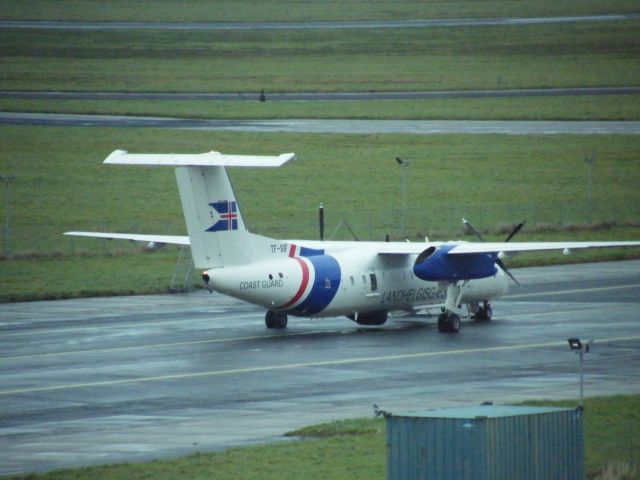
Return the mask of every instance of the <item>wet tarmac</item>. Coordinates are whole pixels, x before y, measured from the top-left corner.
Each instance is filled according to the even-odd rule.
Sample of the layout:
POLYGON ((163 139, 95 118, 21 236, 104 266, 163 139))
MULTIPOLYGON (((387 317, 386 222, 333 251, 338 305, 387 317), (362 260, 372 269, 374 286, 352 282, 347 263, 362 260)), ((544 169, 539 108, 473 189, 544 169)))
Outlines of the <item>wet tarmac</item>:
POLYGON ((316 320, 290 318, 287 331, 266 331, 261 309, 217 294, 198 292, 186 295, 134 296, 0 305, 0 474, 43 470, 88 464, 134 461, 208 451, 259 442, 282 441, 284 432, 312 423, 373 414, 373 403, 391 411, 472 405, 487 401, 505 403, 534 398, 576 398, 578 394, 578 361, 565 342, 570 336, 596 340, 585 362, 586 396, 640 392, 640 260, 586 265, 547 267, 512 270, 524 288, 513 287, 508 297, 493 302, 494 320, 490 322, 465 321, 459 334, 439 334, 434 316, 396 316, 383 327, 361 327, 343 318, 316 320))
POLYGON ((0 124, 54 126, 101 127, 135 127, 181 129, 193 129, 227 131, 313 133, 346 134, 369 134, 396 133, 422 135, 445 134, 496 134, 519 135, 556 135, 560 134, 583 135, 640 135, 640 121, 550 121, 430 120, 355 120, 315 119, 247 120, 192 119, 182 118, 67 114, 0 112, 0 124))

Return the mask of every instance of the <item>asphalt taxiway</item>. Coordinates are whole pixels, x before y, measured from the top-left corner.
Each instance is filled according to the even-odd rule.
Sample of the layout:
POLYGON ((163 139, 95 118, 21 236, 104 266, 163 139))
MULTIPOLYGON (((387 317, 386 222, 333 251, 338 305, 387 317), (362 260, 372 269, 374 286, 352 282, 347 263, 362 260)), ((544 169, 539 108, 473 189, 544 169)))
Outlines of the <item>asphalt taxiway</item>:
POLYGON ((516 26, 546 24, 564 24, 625 21, 640 18, 639 14, 614 14, 610 15, 535 17, 493 18, 464 18, 397 20, 328 21, 286 22, 133 22, 111 21, 94 21, 0 20, 0 28, 17 29, 64 30, 171 30, 187 31, 210 30, 226 31, 231 30, 324 30, 347 29, 383 29, 461 27, 496 26, 516 26))
POLYGON ((0 112, 0 124, 54 126, 103 127, 135 127, 181 129, 193 129, 227 131, 311 133, 368 134, 394 133, 424 135, 441 134, 497 134, 520 135, 557 135, 561 134, 582 135, 640 135, 640 121, 550 121, 430 120, 356 120, 314 119, 248 120, 191 119, 183 118, 69 114, 0 112))
POLYGON ((402 91, 352 92, 311 92, 223 93, 191 92, 148 92, 42 91, 0 91, 0 98, 56 100, 168 100, 241 101, 260 101, 263 94, 263 101, 345 101, 433 99, 476 98, 507 98, 530 97, 571 96, 640 95, 640 87, 563 87, 556 88, 506 89, 462 90, 402 91))
POLYGON ((529 398, 576 398, 578 393, 578 359, 567 347, 566 339, 573 336, 596 340, 585 364, 587 396, 640 392, 640 261, 532 268, 512 271, 524 287, 513 287, 508 297, 493 302, 493 322, 464 322, 459 334, 439 334, 434 317, 397 316, 380 328, 363 328, 343 318, 316 320, 290 318, 287 331, 266 331, 260 309, 217 294, 198 292, 193 294, 104 298, 0 305, 0 474, 32 471, 87 464, 130 461, 171 456, 281 439, 284 432, 307 424, 356 416, 370 416, 373 402, 390 411, 476 404, 484 401, 513 402, 529 398))

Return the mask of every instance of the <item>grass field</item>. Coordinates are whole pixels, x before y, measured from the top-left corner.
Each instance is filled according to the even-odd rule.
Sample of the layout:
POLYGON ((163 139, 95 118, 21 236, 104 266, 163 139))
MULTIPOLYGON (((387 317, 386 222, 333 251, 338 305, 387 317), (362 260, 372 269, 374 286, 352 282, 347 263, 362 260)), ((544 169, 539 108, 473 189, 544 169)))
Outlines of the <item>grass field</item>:
POLYGON ((635 86, 640 74, 638 55, 640 50, 639 19, 623 22, 465 28, 367 30, 249 31, 90 31, 0 30, 0 90, 170 91, 258 92, 262 89, 269 91, 361 91, 556 87, 569 86, 635 86))
POLYGON ((125 0, 111 0, 106 4, 99 0, 64 0, 53 2, 46 0, 1 0, 0 5, 2 19, 19 20, 126 21, 215 21, 219 22, 274 21, 305 21, 316 20, 331 21, 373 19, 381 20, 392 19, 485 17, 515 16, 520 17, 570 15, 590 15, 620 13, 638 13, 637 1, 629 0, 618 0, 614 3, 601 0, 584 0, 580 2, 565 0, 493 0, 442 2, 427 2, 416 0, 395 1, 391 0, 329 0, 317 1, 271 0, 267 2, 256 2, 249 0, 217 0, 214 8, 208 0, 185 0, 180 2, 161 0, 132 2, 125 0))
POLYGON ((63 231, 77 229, 108 229, 146 233, 184 234, 184 224, 172 170, 106 166, 101 163, 111 151, 120 148, 135 152, 201 152, 217 150, 227 153, 275 154, 296 151, 300 160, 280 170, 230 170, 246 220, 253 230, 270 236, 315 238, 317 205, 325 203, 329 232, 345 217, 363 239, 383 238, 386 233, 398 235, 400 209, 400 173, 395 156, 413 160, 406 182, 408 235, 414 239, 433 232, 458 233, 460 217, 466 215, 486 230, 527 219, 531 228, 538 224, 580 224, 588 221, 587 168, 583 155, 593 152, 596 156, 593 186, 593 221, 635 222, 640 216, 640 166, 637 161, 640 145, 635 136, 534 136, 482 135, 468 136, 275 134, 145 129, 36 127, 0 126, 2 170, 18 175, 11 189, 15 252, 57 252, 63 231))
MULTIPOLYGON (((47 480, 89 478, 106 480, 117 478, 139 479, 152 478, 160 480, 178 478, 203 479, 335 479, 386 479, 386 454, 385 425, 383 420, 357 419, 312 426, 290 434, 303 436, 304 440, 232 449, 214 453, 201 453, 178 459, 135 464, 110 465, 58 471, 40 475, 31 475, 27 478, 47 480)), ((601 472, 609 465, 620 465, 629 467, 640 462, 640 433, 640 396, 616 396, 586 399, 584 419, 586 472, 588 479, 617 480, 637 480, 637 470, 627 476, 602 477, 601 472)), ((575 407, 575 401, 554 402, 553 401, 530 402, 537 405, 575 407)))
MULTIPOLYGON (((178 251, 140 255, 136 244, 61 236, 65 230, 85 230, 185 235, 184 222, 172 170, 106 166, 101 163, 111 151, 119 147, 134 152, 202 152, 214 149, 229 153, 275 154, 295 150, 300 160, 281 169, 268 171, 234 170, 230 172, 247 224, 256 232, 277 238, 317 238, 317 207, 321 201, 325 206, 328 238, 351 239, 347 228, 336 229, 344 218, 362 239, 383 239, 387 232, 397 239, 421 240, 426 234, 435 240, 457 239, 463 235, 460 220, 464 215, 489 234, 524 219, 529 222, 519 239, 640 239, 637 221, 640 216, 640 166, 637 161, 640 145, 634 136, 563 136, 529 137, 514 136, 303 135, 133 129, 64 128, 0 126, 2 169, 18 176, 11 188, 11 252, 17 258, 1 260, 0 297, 2 301, 104 294, 166 291, 174 267, 178 251), (592 223, 613 222, 612 228, 588 229, 587 168, 582 158, 589 152, 595 152, 592 223), (407 180, 406 233, 401 235, 400 171, 394 159, 397 154, 413 161, 407 180)), ((623 258, 638 252, 630 251, 570 257, 570 261, 623 258)), ((547 256, 523 258, 525 262, 551 258, 547 256)), ((0 214, 5 218, 4 202, 0 214)))
POLYGON ((99 100, 56 100, 0 99, 0 110, 14 112, 69 113, 113 115, 131 115, 192 118, 242 119, 335 118, 366 119, 426 119, 461 120, 640 120, 640 95, 575 96, 467 99, 383 100, 357 101, 275 101, 259 102, 256 91, 256 101, 178 101, 129 100, 121 101, 99 100))

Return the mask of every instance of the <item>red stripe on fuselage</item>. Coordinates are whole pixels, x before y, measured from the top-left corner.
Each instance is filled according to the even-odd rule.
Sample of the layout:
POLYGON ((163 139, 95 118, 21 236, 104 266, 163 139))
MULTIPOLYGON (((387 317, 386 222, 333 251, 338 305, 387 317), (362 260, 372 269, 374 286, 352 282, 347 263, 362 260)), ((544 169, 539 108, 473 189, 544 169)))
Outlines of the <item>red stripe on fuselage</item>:
POLYGON ((305 261, 300 258, 293 256, 295 255, 296 245, 291 245, 289 256, 291 258, 299 263, 302 269, 302 278, 300 286, 298 290, 295 294, 290 301, 277 308, 280 309, 284 309, 289 307, 295 304, 301 297, 305 291, 308 285, 309 281, 309 268, 305 261))

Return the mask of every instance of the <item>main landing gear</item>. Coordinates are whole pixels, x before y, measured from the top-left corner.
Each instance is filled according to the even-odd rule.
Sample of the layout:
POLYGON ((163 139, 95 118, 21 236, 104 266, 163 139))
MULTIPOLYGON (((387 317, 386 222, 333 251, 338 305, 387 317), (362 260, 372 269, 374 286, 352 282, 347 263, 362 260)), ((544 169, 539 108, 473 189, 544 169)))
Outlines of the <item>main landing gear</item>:
MULTIPOLYGON (((440 332, 447 333, 455 333, 459 331, 460 325, 460 316, 457 314, 445 309, 438 319, 438 328, 440 332)), ((484 302, 483 305, 478 305, 475 313, 473 317, 474 318, 479 321, 490 321, 492 317, 492 310, 491 306, 488 302, 484 302)))
POLYGON ((286 328, 288 323, 287 314, 283 312, 270 311, 266 312, 265 319, 265 324, 268 329, 282 329, 286 328))
POLYGON ((484 304, 478 307, 478 309, 475 314, 474 317, 476 320, 487 321, 491 320, 492 316, 492 310, 490 305, 488 302, 484 302, 484 304))
MULTIPOLYGON (((463 290, 467 282, 464 281, 460 283, 456 282, 451 282, 440 286, 441 289, 446 288, 446 295, 445 304, 441 314, 438 319, 438 328, 440 332, 447 333, 455 333, 459 331, 461 322, 460 318, 460 314, 462 314, 461 305, 463 298, 463 290)), ((477 303, 467 304, 469 308, 468 312, 475 310, 474 318, 477 320, 486 321, 491 320, 492 316, 492 310, 488 301, 485 301, 481 304, 477 303)))

